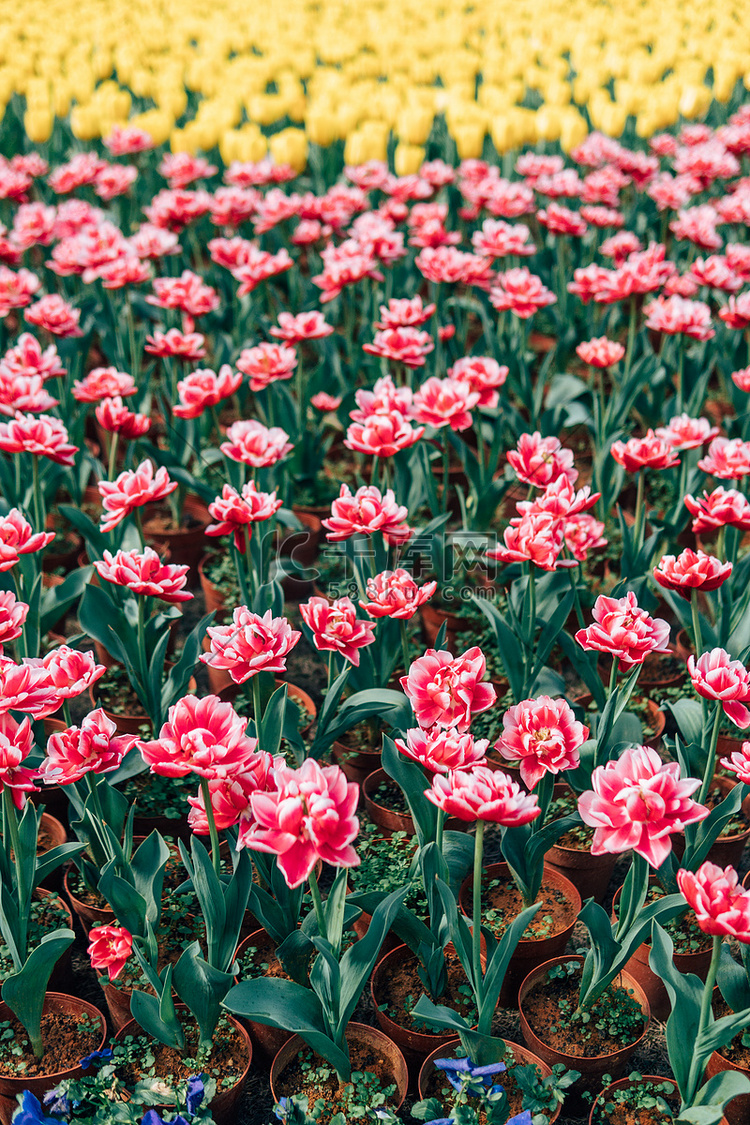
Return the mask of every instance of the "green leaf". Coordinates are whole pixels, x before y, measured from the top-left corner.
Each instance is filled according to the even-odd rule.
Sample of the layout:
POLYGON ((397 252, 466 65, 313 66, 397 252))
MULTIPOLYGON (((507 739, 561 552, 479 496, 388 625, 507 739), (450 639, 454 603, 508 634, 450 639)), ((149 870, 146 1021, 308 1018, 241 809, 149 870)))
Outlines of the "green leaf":
POLYGON ((130 1009, 133 1017, 147 1034, 167 1046, 180 1051, 184 1049, 185 1042, 183 1032, 176 1011, 172 995, 172 980, 173 966, 170 964, 165 971, 160 995, 154 995, 137 990, 133 990, 130 1009))
MULTIPOLYGON (((672 1009, 666 1025, 666 1035, 670 1064, 683 1101, 689 1103, 693 1100, 695 1090, 690 1088, 695 1044, 698 1035, 703 989, 703 982, 693 974, 681 974, 674 965, 672 939, 658 922, 653 922, 651 939, 652 949, 649 958, 649 967, 663 982, 668 994, 672 1009)), ((700 1064, 699 1079, 705 1068, 700 1064)))
POLYGON ((348 1053, 334 1042, 328 1032, 319 998, 312 990, 290 981, 267 978, 257 978, 249 981, 243 981, 231 988, 224 1000, 224 1007, 235 1015, 295 1034, 299 1034, 310 1047, 328 1061, 347 1081, 352 1073, 348 1053))
POLYGON ((407 888, 403 887, 388 895, 376 908, 365 936, 351 945, 344 954, 340 962, 341 988, 339 1002, 339 1023, 337 1029, 337 1039, 342 1037, 367 981, 371 974, 379 955, 382 944, 402 904, 407 888))
POLYGON ((287 700, 288 685, 285 683, 275 690, 267 704, 260 722, 260 745, 273 756, 277 755, 280 751, 282 739, 287 700))
POLYGON ((221 1012, 222 1002, 233 983, 233 975, 214 968, 202 957, 200 945, 196 940, 186 947, 174 967, 173 978, 175 991, 192 1012, 199 1026, 201 1043, 210 1042, 215 1032, 221 1012))
POLYGON ((76 938, 72 929, 62 928, 43 937, 40 943, 31 952, 21 970, 7 977, 2 987, 2 998, 26 1030, 35 1053, 41 1054, 41 1022, 44 999, 50 977, 56 964, 76 938))
POLYGON ((435 839, 437 828, 437 808, 425 797, 425 792, 429 787, 422 768, 415 762, 409 760, 403 755, 399 753, 392 739, 383 735, 382 766, 388 776, 398 784, 406 799, 417 833, 420 845, 435 839))

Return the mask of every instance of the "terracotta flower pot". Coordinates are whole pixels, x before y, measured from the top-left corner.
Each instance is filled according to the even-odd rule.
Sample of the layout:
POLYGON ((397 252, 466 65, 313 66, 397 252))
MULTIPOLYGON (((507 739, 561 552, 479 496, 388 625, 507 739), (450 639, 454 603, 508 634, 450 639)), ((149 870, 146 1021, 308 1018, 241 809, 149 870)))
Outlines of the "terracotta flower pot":
POLYGON ((69 883, 69 876, 73 865, 69 865, 65 870, 63 881, 64 890, 75 913, 78 917, 87 936, 92 928, 103 925, 113 925, 115 918, 114 911, 107 907, 92 906, 79 899, 72 893, 69 883))
MULTIPOLYGON (((722 837, 716 840, 709 851, 707 859, 723 868, 729 865, 738 867, 741 861, 745 846, 750 836, 750 795, 742 803, 740 810, 748 826, 745 831, 722 837)), ((738 782, 722 775, 714 775, 711 784, 711 788, 717 788, 721 790, 723 800, 738 782)), ((678 858, 683 855, 685 846, 685 838, 683 833, 679 833, 672 837, 673 847, 678 858)))
MULTIPOLYGON (((246 1028, 253 1044, 253 1048, 261 1051, 268 1060, 272 1060, 291 1037, 292 1033, 241 1017, 237 1017, 238 1021, 246 1028)), ((260 928, 247 936, 238 946, 235 959, 240 962, 248 948, 259 946, 266 947, 275 954, 275 946, 270 936, 264 929, 260 928)), ((238 984, 244 977, 238 976, 234 979, 238 984)))
MULTIPOLYGON (((750 1119, 750 1093, 735 1098, 727 1104, 724 1110, 724 1122, 728 1125, 746 1125, 750 1119)), ((750 1069, 740 1067, 718 1052, 714 1050, 708 1061, 705 1074, 707 1080, 724 1071, 734 1071, 750 1079, 750 1069)))
MULTIPOLYGON (((574 848, 558 842, 551 847, 545 858, 545 863, 558 871, 571 881, 580 893, 582 900, 592 897, 601 902, 606 894, 616 861, 616 855, 607 853, 599 856, 592 855, 589 848, 574 848)), ((554 798, 557 799, 573 793, 568 784, 557 782, 554 787, 554 798)))
MULTIPOLYGON (((651 721, 650 729, 646 728, 643 733, 649 737, 644 737, 644 744, 652 748, 659 748, 666 723, 666 716, 660 709, 658 703, 651 699, 646 698, 642 701, 646 706, 651 721)), ((588 707, 592 699, 591 693, 584 693, 575 697, 573 702, 584 708, 588 707)))
MULTIPOLYGON (((218 1091, 210 1103, 211 1114, 218 1125, 234 1125, 237 1119, 237 1110, 252 1063, 252 1044, 245 1028, 233 1017, 227 1016, 229 1023, 241 1036, 247 1052, 247 1063, 238 1081, 229 1089, 218 1091)), ((130 1035, 145 1035, 136 1020, 131 1019, 116 1033, 115 1042, 121 1041, 130 1035)), ((184 1009, 183 1005, 177 1005, 178 1012, 184 1009)))
MULTIPOLYGON (((671 1005, 668 994, 662 979, 651 970, 649 962, 652 947, 650 943, 644 942, 635 951, 627 964, 627 971, 639 984, 647 996, 652 1015, 661 1021, 666 1021, 671 1011, 671 1005)), ((706 949, 691 953, 673 953, 674 966, 682 973, 693 973, 705 981, 712 955, 712 947, 710 943, 706 949)), ((615 909, 621 898, 622 887, 618 887, 614 897, 612 917, 615 917, 615 909)))
MULTIPOLYGON (((310 732, 317 715, 317 709, 310 695, 296 684, 279 679, 275 681, 275 690, 286 683, 288 699, 294 701, 298 706, 301 713, 309 716, 309 721, 300 729, 300 733, 303 737, 310 732)), ((220 699, 225 702, 235 703, 243 686, 232 682, 217 693, 220 699)))
MULTIPOLYGON (((41 1102, 46 1093, 63 1081, 80 1077, 84 1073, 80 1064, 64 1070, 51 1070, 46 1074, 35 1077, 13 1077, 0 1075, 0 1122, 4 1125, 10 1125, 12 1116, 17 1106, 16 1096, 25 1090, 30 1090, 41 1102)), ((100 1050, 104 1047, 107 1037, 106 1023, 100 1011, 91 1004, 79 998, 56 992, 47 992, 44 1000, 43 1013, 58 1012, 73 1016, 79 1020, 85 1018, 94 1023, 98 1022, 101 1028, 101 1038, 95 1049, 100 1050)), ((12 1019, 12 1013, 5 1003, 0 1003, 0 1023, 12 1019)), ((54 1052, 50 1052, 50 1066, 55 1067, 54 1052)))
MULTIPOLYGON (((98 702, 96 692, 96 683, 89 687, 89 694, 93 708, 101 707, 107 717, 114 723, 119 734, 139 734, 142 727, 150 725, 150 720, 146 712, 137 712, 129 714, 119 714, 109 711, 98 702)), ((187 694, 195 694, 197 690, 197 683, 194 677, 190 677, 187 687, 187 694)))
POLYGON ((622 972, 615 981, 631 992, 643 1011, 644 1025, 641 1035, 634 1041, 612 1052, 596 1056, 581 1056, 565 1053, 547 1045, 541 1037, 544 1033, 541 1028, 539 1036, 528 1022, 524 1003, 528 994, 535 985, 544 979, 548 970, 555 966, 573 961, 583 964, 584 956, 577 955, 556 957, 531 971, 522 983, 519 992, 519 1011, 522 1035, 527 1046, 551 1067, 561 1062, 568 1069, 576 1069, 582 1074, 576 1085, 582 1088, 589 1088, 606 1074, 616 1076, 624 1070, 629 1060, 646 1035, 651 1016, 647 996, 637 981, 628 972, 622 972))
POLYGON ((445 647, 452 648, 455 644, 458 633, 465 631, 471 627, 470 620, 457 614, 445 611, 435 607, 429 602, 425 602, 419 609, 424 638, 428 647, 433 647, 443 623, 446 622, 446 628, 445 647))
MULTIPOLYGON (((400 944, 380 958, 371 976, 370 988, 378 1022, 382 1030, 404 1055, 411 1065, 416 1059, 420 1061, 437 1049, 443 1048, 456 1036, 452 1031, 436 1032, 421 1031, 406 1027, 389 1016, 382 1008, 385 1001, 384 983, 404 961, 415 957, 406 945, 400 944)), ((445 952, 454 952, 454 946, 450 942, 445 952)))
MULTIPOLYGON (((351 1045, 356 1042, 363 1043, 374 1051, 381 1061, 381 1067, 388 1084, 392 1082, 396 1085, 397 1091, 390 1107, 396 1112, 403 1104, 408 1088, 408 1069, 402 1053, 382 1031, 359 1023, 349 1023, 346 1032, 347 1042, 351 1045)), ((294 1034, 279 1051, 273 1061, 270 1073, 270 1083, 272 1096, 277 1103, 283 1094, 283 1073, 306 1045, 300 1036, 294 1034)), ((290 1095, 296 1091, 288 1091, 290 1095)))
MULTIPOLYGON (((460 1040, 454 1037, 433 1051, 424 1061, 420 1069, 418 1079, 418 1091, 420 1099, 426 1099, 429 1095, 429 1085, 436 1059, 451 1057, 459 1046, 460 1040)), ((535 1065, 538 1069, 541 1077, 545 1078, 551 1075, 551 1069, 546 1063, 524 1047, 508 1040, 503 1040, 507 1049, 512 1055, 515 1065, 524 1066, 535 1065)), ((560 1115, 563 1106, 559 1105, 549 1120, 549 1125, 553 1125, 560 1115)), ((511 1069, 509 1060, 505 1065, 511 1069)))
POLYGON ((198 574, 201 588, 204 596, 206 612, 215 612, 219 614, 225 609, 226 603, 226 599, 220 588, 213 583, 206 574, 206 565, 211 555, 204 555, 199 562, 198 567, 198 574))
MULTIPOLYGON (((547 937, 520 940, 510 960, 500 996, 500 1003, 507 1007, 516 1007, 520 984, 535 967, 563 953, 571 936, 582 904, 580 895, 574 884, 561 873, 545 864, 542 884, 551 885, 563 894, 569 906, 570 922, 557 932, 547 937)), ((459 904, 465 916, 471 920, 472 911, 473 877, 469 874, 462 884, 459 894, 459 904)), ((512 878, 507 863, 501 862, 487 866, 484 873, 492 878, 512 878)))
POLYGON ((624 1078, 613 1082, 598 1094, 591 1108, 587 1125, 602 1125, 604 1119, 598 1116, 598 1112, 607 1102, 612 1093, 617 1090, 637 1086, 645 1082, 653 1082, 659 1084, 667 1083, 673 1087, 679 1101, 677 1083, 672 1079, 661 1076, 643 1075, 640 1079, 624 1078))
MULTIPOLYGON (((365 751, 356 751, 339 741, 335 741, 331 749, 331 756, 344 772, 348 780, 362 786, 369 775, 380 768, 381 760, 381 750, 365 751)), ((360 804, 364 798, 360 792, 360 804)))
MULTIPOLYGON (((374 795, 378 787, 382 782, 391 780, 382 768, 376 770, 365 778, 362 788, 362 795, 366 812, 371 821, 379 826, 383 834, 387 836, 397 832, 403 832, 414 836, 415 828, 411 815, 396 812, 376 802, 374 795)), ((445 829, 455 831, 466 831, 468 824, 455 817, 448 817, 445 823, 445 829)))
POLYGON ((189 517, 193 523, 192 527, 169 530, 160 526, 153 508, 146 510, 143 526, 144 534, 147 540, 157 547, 161 546, 169 550, 170 562, 177 565, 189 565, 191 580, 195 580, 199 562, 205 550, 205 529, 211 521, 207 506, 200 498, 189 493, 185 498, 183 506, 184 517, 189 517))

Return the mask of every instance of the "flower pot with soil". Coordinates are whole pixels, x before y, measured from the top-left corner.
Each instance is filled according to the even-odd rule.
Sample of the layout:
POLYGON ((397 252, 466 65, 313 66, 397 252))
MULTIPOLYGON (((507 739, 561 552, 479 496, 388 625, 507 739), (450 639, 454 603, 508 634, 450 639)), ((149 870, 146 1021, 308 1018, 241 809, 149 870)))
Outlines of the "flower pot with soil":
POLYGON ((63 884, 65 893, 86 934, 94 927, 112 925, 115 919, 114 912, 107 904, 105 899, 101 895, 87 887, 75 866, 69 865, 64 872, 63 884))
MULTIPOLYGON (((564 951, 571 936, 581 905, 581 896, 572 882, 563 875, 545 864, 540 890, 536 901, 543 903, 513 953, 507 970, 500 1001, 504 1006, 515 1007, 520 984, 532 969, 564 951)), ((484 868, 482 879, 483 925, 489 928, 499 938, 512 920, 524 909, 523 898, 505 862, 490 865, 484 868)), ((472 912, 473 875, 464 880, 459 893, 459 906, 469 919, 472 912)))
MULTIPOLYGON (((61 928, 73 928, 73 916, 66 903, 59 894, 40 887, 34 893, 30 912, 28 933, 30 946, 34 947, 40 943, 45 936, 61 928)), ((49 989, 54 991, 68 986, 70 982, 71 966, 70 949, 67 949, 54 966, 49 983, 49 989)), ((0 984, 15 971, 13 960, 8 947, 2 943, 0 947, 0 984)))
POLYGON ((585 1022, 577 1014, 583 956, 556 957, 531 971, 522 983, 519 993, 519 1010, 523 1037, 527 1046, 551 1067, 561 1062, 567 1069, 576 1069, 582 1074, 581 1085, 588 1088, 605 1074, 616 1075, 624 1070, 628 1061, 645 1036, 651 1018, 647 996, 636 980, 627 972, 620 973, 592 1006, 585 1022), (596 1025, 601 1022, 605 1025, 601 1031, 596 1025))
MULTIPOLYGON (((561 873, 577 888, 582 899, 592 897, 601 902, 606 894, 617 859, 615 854, 592 855, 591 848, 594 830, 582 824, 569 830, 553 844, 546 856, 545 864, 561 873)), ((557 783, 554 788, 553 800, 549 812, 550 819, 568 815, 577 809, 577 799, 573 790, 563 783, 557 783)))
MULTIPOLYGON (((503 1040, 506 1050, 504 1061, 507 1069, 495 1079, 502 1085, 508 1098, 512 1116, 524 1111, 524 1092, 514 1075, 515 1069, 534 1067, 540 1080, 547 1078, 553 1073, 550 1068, 525 1047, 507 1040, 503 1040)), ((464 1058, 460 1040, 454 1037, 436 1050, 424 1060, 418 1075, 418 1092, 420 1099, 437 1098, 444 1101, 447 1108, 455 1091, 441 1070, 436 1067, 436 1061, 443 1058, 464 1058)), ((551 1125, 560 1117, 562 1105, 549 1106, 548 1121, 551 1125)), ((537 1093, 542 1094, 541 1080, 537 1093)))
MULTIPOLYGON (((437 1048, 443 1047, 456 1035, 452 1032, 440 1030, 413 1014, 412 1009, 425 989, 419 974, 419 960, 406 945, 399 945, 380 960, 371 976, 371 994, 381 1029, 400 1050, 410 1063, 422 1060, 437 1048)), ((477 1012, 464 970, 453 946, 449 944, 445 951, 447 988, 441 997, 434 997, 437 1003, 445 1004, 461 1014, 472 1027, 476 1024, 477 1012)))
POLYGON ((106 1022, 98 1009, 80 998, 49 991, 45 996, 42 1011, 42 1037, 46 1050, 42 1059, 36 1059, 27 1040, 25 1031, 5 1003, 0 1003, 0 1029, 11 1031, 11 1036, 0 1041, 0 1123, 10 1125, 12 1116, 17 1107, 16 1095, 28 1089, 41 1101, 46 1093, 64 1080, 77 1078, 84 1073, 79 1061, 85 1056, 104 1047, 107 1037, 106 1022))
MULTIPOLYGON (((692 912, 688 911, 682 916, 663 924, 674 944, 674 966, 682 973, 692 973, 705 981, 711 960, 712 942, 699 927, 692 912)), ((651 970, 649 962, 652 948, 650 942, 643 942, 635 951, 627 964, 627 970, 647 995, 652 1016, 662 1021, 666 1020, 671 1010, 670 1000, 662 979, 651 970)), ((656 880, 651 878, 645 906, 658 900, 664 893, 656 880)), ((622 887, 618 887, 613 898, 613 921, 621 899, 622 887)))
POLYGON ((189 494, 184 498, 180 526, 175 526, 174 515, 168 505, 147 506, 144 514, 143 529, 146 540, 157 550, 161 547, 169 551, 170 562, 175 565, 186 565, 190 567, 193 580, 197 574, 198 564, 205 550, 205 529, 211 521, 207 506, 199 497, 189 494))
MULTIPOLYGON (((220 1019, 213 1037, 211 1056, 201 1062, 201 1066, 217 1080, 217 1090, 210 1104, 210 1111, 218 1125, 234 1125, 237 1119, 237 1111, 252 1061, 252 1046, 248 1033, 236 1019, 224 1014, 220 1019)), ((195 1074, 195 1060, 198 1043, 197 1027, 192 1020, 185 1020, 183 1026, 186 1042, 184 1054, 156 1041, 145 1034, 135 1020, 131 1019, 115 1036, 114 1047, 115 1061, 126 1068, 132 1082, 136 1083, 153 1070, 166 1084, 173 1086, 195 1074)), ((186 1009, 178 1004, 178 1013, 184 1015, 186 1009)))
POLYGON ((384 1106, 396 1112, 404 1102, 408 1086, 408 1068, 400 1049, 381 1031, 363 1024, 350 1023, 346 1031, 353 1071, 362 1077, 351 1083, 341 1083, 334 1069, 308 1047, 300 1036, 294 1035, 279 1051, 272 1063, 270 1075, 271 1092, 275 1101, 296 1094, 308 1095, 310 1106, 322 1098, 324 1107, 319 1123, 326 1125, 336 1113, 367 1108, 375 1094, 384 1096, 384 1106))
MULTIPOLYGON (((261 976, 272 978, 290 979, 276 956, 276 947, 270 935, 264 929, 258 929, 243 940, 237 950, 236 959, 240 969, 235 978, 236 982, 261 976)), ((246 1027, 254 1048, 260 1050, 269 1061, 273 1059, 291 1036, 289 1032, 250 1020, 241 1018, 240 1022, 246 1027)))
POLYGON ((680 1099, 674 1079, 651 1075, 644 1075, 637 1078, 624 1078, 612 1083, 599 1093, 591 1108, 588 1125, 632 1125, 636 1122, 640 1125, 671 1125, 680 1106, 680 1099))
MULTIPOLYGON (((729 865, 736 867, 740 865, 745 846, 750 836, 750 797, 746 797, 737 812, 732 816, 710 848, 707 858, 712 862, 723 868, 729 865)), ((711 811, 718 806, 736 786, 737 782, 731 778, 716 774, 713 778, 704 803, 711 811)), ((684 854, 685 838, 683 832, 673 836, 673 846, 678 858, 684 854)))

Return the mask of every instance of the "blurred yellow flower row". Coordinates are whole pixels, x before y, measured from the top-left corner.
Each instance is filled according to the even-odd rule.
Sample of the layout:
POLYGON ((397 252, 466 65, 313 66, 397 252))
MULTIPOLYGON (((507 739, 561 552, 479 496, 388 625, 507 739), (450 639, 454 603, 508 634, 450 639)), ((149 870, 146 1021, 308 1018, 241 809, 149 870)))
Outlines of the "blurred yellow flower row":
POLYGON ((750 4, 745 0, 459 0, 183 0, 0 0, 0 112, 15 93, 25 97, 24 125, 37 144, 49 139, 56 119, 69 117, 73 133, 83 141, 106 135, 114 124, 130 119, 176 151, 219 148, 225 161, 260 159, 269 151, 276 160, 304 168, 309 142, 324 146, 344 139, 347 162, 384 159, 390 136, 395 137, 397 172, 417 169, 436 117, 443 117, 461 159, 480 155, 487 134, 499 152, 541 140, 559 141, 566 150, 576 145, 592 127, 618 137, 631 114, 644 138, 685 118, 704 115, 713 100, 727 101, 739 80, 750 88, 750 4))

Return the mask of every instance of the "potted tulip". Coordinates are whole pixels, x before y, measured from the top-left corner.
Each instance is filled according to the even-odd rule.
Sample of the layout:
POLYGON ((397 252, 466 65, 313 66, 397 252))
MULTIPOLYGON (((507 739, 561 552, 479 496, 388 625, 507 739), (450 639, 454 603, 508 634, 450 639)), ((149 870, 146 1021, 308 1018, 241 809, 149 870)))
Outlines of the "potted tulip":
POLYGON ((382 1091, 397 1109, 406 1093, 406 1068, 400 1053, 379 1031, 350 1024, 351 1015, 377 959, 382 941, 403 900, 404 888, 390 894, 376 909, 366 937, 343 953, 344 902, 346 891, 346 868, 358 863, 352 843, 357 833, 357 786, 347 782, 339 767, 322 767, 308 759, 297 771, 280 764, 273 769, 268 789, 251 796, 251 815, 240 828, 239 845, 277 854, 279 867, 291 889, 308 881, 315 921, 309 940, 318 956, 310 972, 310 988, 289 980, 258 978, 237 984, 224 999, 227 1009, 248 1019, 287 1030, 293 1037, 275 1058, 270 1078, 274 1095, 309 1092, 303 1089, 287 1089, 284 1073, 301 1052, 311 1061, 312 1089, 319 1090, 321 1081, 331 1104, 342 1109, 368 1103, 369 1096, 382 1091), (385 1062, 368 1080, 352 1083, 353 1060, 362 1049, 376 1047, 385 1062), (326 901, 322 902, 315 869, 319 858, 340 869, 326 901), (316 1055, 330 1063, 326 1080, 317 1074, 316 1055), (286 814, 294 807, 296 827, 292 833, 286 830, 292 822, 286 814), (335 820, 326 812, 324 821, 318 818, 327 809, 336 810, 335 820), (330 984, 321 973, 323 962, 330 977, 330 984), (278 819, 284 809, 284 829, 278 819))

